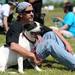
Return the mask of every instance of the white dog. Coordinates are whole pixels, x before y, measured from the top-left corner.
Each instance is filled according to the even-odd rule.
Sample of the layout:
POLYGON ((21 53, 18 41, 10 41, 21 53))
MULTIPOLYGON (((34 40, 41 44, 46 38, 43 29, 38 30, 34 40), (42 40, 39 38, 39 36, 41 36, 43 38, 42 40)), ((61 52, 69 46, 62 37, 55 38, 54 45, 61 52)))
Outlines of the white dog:
MULTIPOLYGON (((7 47, 1 46, 0 49, 0 71, 4 72, 9 66, 16 65, 18 62, 18 72, 23 73, 23 60, 26 60, 24 59, 26 58, 23 59, 23 57, 17 54, 11 50, 9 49, 11 48, 7 47)), ((31 50, 33 46, 33 44, 28 41, 30 40, 26 40, 28 39, 24 37, 22 33, 21 33, 19 37, 19 43, 22 47, 27 48, 27 50, 31 51, 31 50)), ((41 70, 36 64, 32 64, 32 65, 37 71, 41 71, 41 70)), ((39 28, 37 25, 36 30, 39 28), (38 28, 37 29, 37 27, 38 27, 38 28)), ((38 23, 37 22, 37 24, 38 24, 38 23)))

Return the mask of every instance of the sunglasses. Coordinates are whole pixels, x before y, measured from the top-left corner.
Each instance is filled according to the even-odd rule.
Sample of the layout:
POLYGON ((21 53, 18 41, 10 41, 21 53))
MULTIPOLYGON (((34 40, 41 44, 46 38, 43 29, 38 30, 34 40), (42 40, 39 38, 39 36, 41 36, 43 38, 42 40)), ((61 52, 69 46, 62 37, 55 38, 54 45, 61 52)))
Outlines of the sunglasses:
POLYGON ((25 11, 25 13, 30 14, 32 12, 33 14, 33 10, 27 10, 29 11, 25 11))

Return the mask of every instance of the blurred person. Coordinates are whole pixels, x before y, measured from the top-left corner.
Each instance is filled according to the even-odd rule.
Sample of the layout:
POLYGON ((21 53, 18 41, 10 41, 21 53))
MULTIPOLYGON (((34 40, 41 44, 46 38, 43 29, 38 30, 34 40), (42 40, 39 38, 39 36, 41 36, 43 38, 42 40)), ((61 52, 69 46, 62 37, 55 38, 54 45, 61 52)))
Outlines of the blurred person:
POLYGON ((74 30, 75 26, 75 15, 73 9, 73 4, 70 2, 66 2, 64 5, 64 11, 65 15, 63 20, 61 17, 58 16, 54 18, 59 19, 57 20, 61 21, 62 25, 60 26, 58 30, 66 37, 75 37, 75 28, 74 30))
POLYGON ((12 19, 11 17, 10 22, 8 18, 11 14, 13 14, 15 6, 16 6, 16 3, 14 3, 10 1, 8 4, 4 4, 0 6, 0 27, 2 27, 3 28, 5 33, 7 33, 7 32, 9 28, 9 24, 12 19))
POLYGON ((8 0, 0 0, 0 4, 4 4, 8 3, 8 0))

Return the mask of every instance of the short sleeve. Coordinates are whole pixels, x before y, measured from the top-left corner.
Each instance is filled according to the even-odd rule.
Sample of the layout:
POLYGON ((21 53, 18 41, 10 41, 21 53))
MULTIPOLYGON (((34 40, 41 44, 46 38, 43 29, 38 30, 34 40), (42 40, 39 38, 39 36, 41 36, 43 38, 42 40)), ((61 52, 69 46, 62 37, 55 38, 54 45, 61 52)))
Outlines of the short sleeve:
POLYGON ((70 24, 71 26, 74 21, 74 14, 71 12, 67 14, 64 19, 64 23, 70 26, 70 24))
POLYGON ((20 33, 22 31, 21 27, 22 29, 21 25, 11 25, 10 28, 7 33, 6 38, 6 44, 10 45, 11 41, 12 42, 18 43, 19 41, 18 42, 20 33))

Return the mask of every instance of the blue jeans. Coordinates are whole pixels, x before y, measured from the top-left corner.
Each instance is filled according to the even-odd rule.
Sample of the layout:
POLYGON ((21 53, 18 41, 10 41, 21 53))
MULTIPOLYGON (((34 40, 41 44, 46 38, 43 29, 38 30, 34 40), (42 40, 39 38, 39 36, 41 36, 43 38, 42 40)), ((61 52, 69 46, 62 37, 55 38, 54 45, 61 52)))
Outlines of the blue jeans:
POLYGON ((67 52, 66 48, 65 50, 65 45, 64 44, 59 38, 56 34, 50 31, 51 32, 47 32, 43 37, 43 41, 38 44, 37 43, 36 52, 39 57, 40 58, 44 59, 48 56, 50 55, 55 58, 61 63, 68 67, 68 68, 73 70, 74 68, 75 70, 75 55, 74 57, 71 53, 67 52))

